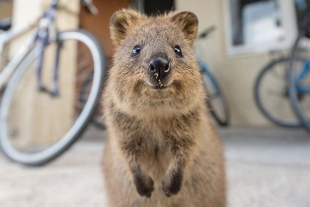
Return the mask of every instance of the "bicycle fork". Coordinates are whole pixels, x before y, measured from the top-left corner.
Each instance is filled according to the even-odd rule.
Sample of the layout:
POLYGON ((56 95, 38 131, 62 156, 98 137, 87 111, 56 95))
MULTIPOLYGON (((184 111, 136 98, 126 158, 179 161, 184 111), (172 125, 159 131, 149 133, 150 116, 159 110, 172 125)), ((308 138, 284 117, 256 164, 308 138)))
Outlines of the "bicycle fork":
POLYGON ((37 87, 40 92, 43 92, 48 93, 52 96, 56 97, 59 96, 59 77, 58 72, 59 74, 59 69, 60 53, 63 45, 61 41, 57 40, 56 39, 57 46, 54 63, 53 70, 53 74, 52 87, 49 91, 44 85, 42 79, 42 71, 44 59, 45 49, 49 43, 48 41, 48 37, 44 34, 42 35, 46 37, 41 38, 39 37, 41 44, 39 48, 39 54, 37 68, 36 72, 37 82, 37 87))
POLYGON ((55 62, 53 70, 53 76, 52 91, 51 91, 53 96, 58 96, 59 94, 59 80, 58 82, 59 78, 58 74, 59 72, 59 64, 60 56, 60 52, 63 46, 63 42, 59 41, 57 41, 57 47, 55 59, 55 62))

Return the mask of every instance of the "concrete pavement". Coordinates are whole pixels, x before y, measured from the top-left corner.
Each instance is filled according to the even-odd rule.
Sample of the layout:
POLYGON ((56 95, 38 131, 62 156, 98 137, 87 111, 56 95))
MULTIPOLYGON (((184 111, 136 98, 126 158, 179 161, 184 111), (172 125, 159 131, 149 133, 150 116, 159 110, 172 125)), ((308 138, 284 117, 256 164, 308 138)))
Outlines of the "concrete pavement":
MULTIPOLYGON (((239 128, 219 129, 223 140, 227 162, 228 194, 228 207, 310 207, 310 139, 308 134, 300 130, 286 130, 279 128, 239 128)), ((104 190, 101 178, 100 159, 104 142, 104 133, 90 127, 81 140, 62 156, 54 162, 44 167, 36 168, 28 168, 9 162, 0 154, 0 207, 94 207, 105 206, 104 190)))

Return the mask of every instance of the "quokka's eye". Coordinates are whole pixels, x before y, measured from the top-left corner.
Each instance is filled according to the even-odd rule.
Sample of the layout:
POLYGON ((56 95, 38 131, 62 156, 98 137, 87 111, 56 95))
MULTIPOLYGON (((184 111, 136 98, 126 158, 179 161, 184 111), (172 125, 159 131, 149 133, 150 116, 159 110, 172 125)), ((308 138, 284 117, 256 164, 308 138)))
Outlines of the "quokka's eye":
POLYGON ((179 45, 175 45, 174 47, 174 51, 178 56, 183 57, 183 55, 181 49, 179 45))
POLYGON ((136 45, 136 47, 135 45, 132 51, 132 56, 135 56, 139 54, 141 50, 141 46, 140 45, 136 45))

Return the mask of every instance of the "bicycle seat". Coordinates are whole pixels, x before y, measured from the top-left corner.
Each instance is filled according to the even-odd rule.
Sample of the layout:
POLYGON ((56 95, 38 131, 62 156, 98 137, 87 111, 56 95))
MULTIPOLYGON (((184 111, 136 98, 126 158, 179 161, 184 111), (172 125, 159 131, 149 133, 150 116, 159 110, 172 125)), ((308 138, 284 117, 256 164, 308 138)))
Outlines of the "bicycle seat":
POLYGON ((214 31, 216 28, 215 26, 212 26, 208 28, 198 35, 198 39, 202 39, 207 37, 210 33, 214 31))
POLYGON ((4 30, 5 31, 10 29, 11 27, 11 21, 12 23, 11 18, 6 18, 1 20, 0 21, 0 30, 4 30))

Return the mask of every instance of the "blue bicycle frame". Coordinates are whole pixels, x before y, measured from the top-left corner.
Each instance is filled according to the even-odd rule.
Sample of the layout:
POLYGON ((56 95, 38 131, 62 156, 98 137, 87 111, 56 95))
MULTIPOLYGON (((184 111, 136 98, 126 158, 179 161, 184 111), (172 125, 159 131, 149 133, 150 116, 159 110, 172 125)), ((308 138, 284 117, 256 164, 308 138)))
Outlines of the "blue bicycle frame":
POLYGON ((219 91, 219 90, 211 72, 210 71, 206 63, 203 61, 202 60, 199 55, 197 51, 196 50, 194 51, 199 65, 202 70, 202 72, 206 74, 208 78, 208 79, 212 86, 215 93, 217 94, 219 91))
POLYGON ((296 77, 295 81, 297 89, 297 92, 300 93, 305 93, 310 94, 310 86, 301 86, 300 83, 308 76, 306 75, 310 75, 310 56, 305 62, 303 65, 302 69, 301 70, 297 76, 296 77))

